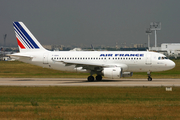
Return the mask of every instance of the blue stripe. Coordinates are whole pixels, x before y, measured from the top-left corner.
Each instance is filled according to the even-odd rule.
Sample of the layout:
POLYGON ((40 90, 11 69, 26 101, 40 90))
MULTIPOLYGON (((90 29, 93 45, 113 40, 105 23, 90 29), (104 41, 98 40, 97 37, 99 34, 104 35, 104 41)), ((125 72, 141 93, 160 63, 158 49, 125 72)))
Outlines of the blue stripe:
POLYGON ((23 41, 26 45, 27 46, 30 48, 31 48, 26 42, 24 39, 24 37, 23 39, 21 35, 19 35, 19 34, 15 28, 14 29, 16 33, 17 35, 18 33, 18 36, 22 39, 20 40, 24 40, 23 41))
MULTIPOLYGON (((30 48, 35 48, 33 47, 28 40, 26 39, 26 37, 23 35, 22 31, 20 31, 20 27, 16 27, 16 25, 13 26, 16 28, 16 30, 18 30, 16 31, 19 36, 21 36, 22 39, 23 39, 24 43, 26 43, 27 46, 30 48), (20 33, 18 34, 18 32, 20 33), (18 32, 17 31, 18 31, 18 32), (30 47, 29 46, 30 46, 30 47)), ((22 28, 22 27, 21 27, 22 28)))
POLYGON ((36 43, 33 41, 33 39, 29 36, 29 34, 23 29, 23 27, 19 24, 19 22, 15 22, 15 23, 19 28, 25 36, 25 39, 30 41, 28 42, 30 46, 32 46, 32 49, 34 47, 34 48, 39 48, 36 43), (26 39, 27 38, 27 39, 26 39), (29 42, 30 42, 30 43, 29 42), (31 43, 31 44, 30 44, 31 43), (32 46, 33 45, 33 46, 32 46))
POLYGON ((19 24, 19 22, 14 22, 25 36, 24 38, 25 38, 25 40, 28 42, 29 45, 31 46, 31 44, 34 46, 32 48, 34 47, 34 48, 39 48, 39 46, 33 41, 33 39, 30 37, 29 34, 24 30, 24 28, 19 24), (29 41, 30 41, 31 44, 29 44, 29 41), (26 38, 28 38, 26 39, 26 38), (29 39, 27 40, 27 39, 29 39), (29 41, 28 40, 29 40, 29 41))

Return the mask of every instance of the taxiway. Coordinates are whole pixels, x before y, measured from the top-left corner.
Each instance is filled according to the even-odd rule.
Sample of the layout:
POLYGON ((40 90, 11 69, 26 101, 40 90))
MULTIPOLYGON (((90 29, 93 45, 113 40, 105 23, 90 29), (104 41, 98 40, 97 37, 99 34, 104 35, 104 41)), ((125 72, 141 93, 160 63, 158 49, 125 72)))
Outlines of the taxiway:
POLYGON ((153 86, 157 87, 164 86, 180 87, 180 79, 153 79, 153 81, 147 81, 147 79, 110 79, 104 79, 101 81, 88 82, 84 77, 84 79, 80 78, 0 78, 0 86, 114 86, 129 87, 133 87, 140 86, 138 87, 149 86, 153 86))

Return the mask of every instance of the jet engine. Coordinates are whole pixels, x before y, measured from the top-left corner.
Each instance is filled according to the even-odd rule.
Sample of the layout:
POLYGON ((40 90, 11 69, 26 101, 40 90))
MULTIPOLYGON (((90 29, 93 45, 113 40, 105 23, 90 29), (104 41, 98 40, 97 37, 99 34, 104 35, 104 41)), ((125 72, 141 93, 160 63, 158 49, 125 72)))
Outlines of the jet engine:
POLYGON ((112 68, 104 68, 104 70, 102 72, 104 76, 105 77, 113 79, 120 78, 122 77, 122 69, 119 67, 114 67, 112 68))

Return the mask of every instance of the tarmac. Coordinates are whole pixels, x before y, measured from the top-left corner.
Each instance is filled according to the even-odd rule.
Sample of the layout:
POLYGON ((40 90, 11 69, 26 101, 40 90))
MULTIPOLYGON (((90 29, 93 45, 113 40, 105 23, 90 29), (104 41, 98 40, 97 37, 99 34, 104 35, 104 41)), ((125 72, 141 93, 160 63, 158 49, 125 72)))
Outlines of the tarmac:
POLYGON ((168 87, 180 87, 180 79, 154 79, 151 81, 147 81, 147 79, 104 79, 101 81, 88 82, 86 78, 0 78, 0 86, 37 86, 105 86, 124 87, 149 87, 163 87, 161 86, 168 87))

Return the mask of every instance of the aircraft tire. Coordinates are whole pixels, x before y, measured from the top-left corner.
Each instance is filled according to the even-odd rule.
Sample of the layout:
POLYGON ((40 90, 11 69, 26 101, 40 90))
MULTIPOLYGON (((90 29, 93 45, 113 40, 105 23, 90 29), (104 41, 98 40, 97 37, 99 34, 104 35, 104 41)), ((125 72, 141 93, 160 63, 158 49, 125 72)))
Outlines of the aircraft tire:
POLYGON ((89 82, 93 82, 94 81, 94 77, 93 76, 89 76, 88 79, 89 82))
POLYGON ((96 78, 97 81, 101 81, 102 80, 102 76, 101 75, 97 75, 96 78))

